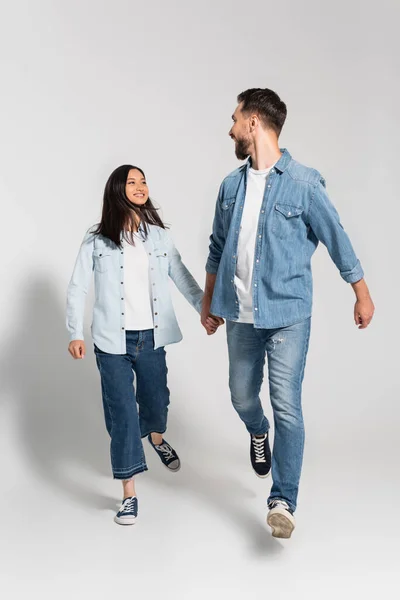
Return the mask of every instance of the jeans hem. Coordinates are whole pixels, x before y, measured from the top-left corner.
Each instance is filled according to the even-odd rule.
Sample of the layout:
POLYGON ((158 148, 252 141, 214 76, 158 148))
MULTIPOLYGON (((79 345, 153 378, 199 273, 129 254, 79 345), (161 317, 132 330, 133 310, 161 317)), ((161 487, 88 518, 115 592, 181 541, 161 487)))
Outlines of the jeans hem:
POLYGON ((130 469, 115 471, 113 471, 113 477, 114 479, 123 480, 129 479, 138 474, 144 472, 148 470, 148 468, 146 464, 141 464, 140 466, 134 467, 130 469))
POLYGON ((141 439, 147 438, 151 433, 156 433, 162 435, 166 432, 166 429, 162 430, 164 431, 159 431, 151 430, 144 434, 141 434, 141 439))
POLYGON ((282 501, 287 503, 290 509, 291 509, 294 513, 296 509, 296 505, 291 502, 285 498, 283 498, 278 496, 274 497, 269 497, 267 501, 267 505, 269 509, 270 508, 270 504, 275 501, 278 500, 282 500, 282 501))

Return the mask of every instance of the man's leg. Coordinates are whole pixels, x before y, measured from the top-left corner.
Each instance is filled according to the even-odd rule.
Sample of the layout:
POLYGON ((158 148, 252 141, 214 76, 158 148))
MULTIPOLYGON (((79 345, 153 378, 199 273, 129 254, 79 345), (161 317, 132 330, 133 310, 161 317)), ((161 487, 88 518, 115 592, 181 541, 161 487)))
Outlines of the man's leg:
POLYGON ((229 359, 229 382, 232 404, 251 435, 263 435, 269 430, 269 422, 264 414, 259 395, 263 379, 266 349, 267 330, 256 330, 253 325, 227 321, 227 335, 229 359))
POLYGON ((301 391, 309 342, 311 318, 300 323, 270 332, 267 347, 269 377, 270 397, 274 415, 275 433, 272 460, 272 472, 273 484, 268 503, 270 507, 274 500, 284 500, 292 511, 296 510, 298 490, 302 464, 304 441, 304 428, 301 403, 301 391))

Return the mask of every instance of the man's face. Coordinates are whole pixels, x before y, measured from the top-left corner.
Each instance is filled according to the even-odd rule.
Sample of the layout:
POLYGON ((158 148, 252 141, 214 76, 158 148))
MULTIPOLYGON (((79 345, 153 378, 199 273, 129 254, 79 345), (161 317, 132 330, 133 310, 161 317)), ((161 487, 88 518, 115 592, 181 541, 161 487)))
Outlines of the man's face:
POLYGON ((249 123, 250 117, 246 117, 242 112, 241 108, 242 104, 239 104, 232 116, 233 124, 229 132, 229 136, 235 141, 235 154, 239 160, 244 160, 250 155, 251 141, 249 127, 249 123))

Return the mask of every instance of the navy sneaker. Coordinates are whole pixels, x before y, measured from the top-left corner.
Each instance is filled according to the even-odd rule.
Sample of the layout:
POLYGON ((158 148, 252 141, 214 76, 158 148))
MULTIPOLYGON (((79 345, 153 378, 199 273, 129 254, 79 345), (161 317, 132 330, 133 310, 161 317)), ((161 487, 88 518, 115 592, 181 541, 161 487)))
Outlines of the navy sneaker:
POLYGON ((252 467, 258 477, 265 478, 270 474, 271 468, 271 452, 269 444, 268 432, 260 436, 251 435, 251 439, 250 454, 252 467))
POLYGON ((157 445, 153 443, 150 435, 148 436, 148 440, 152 447, 154 448, 163 464, 172 472, 177 472, 180 468, 181 465, 180 460, 175 450, 163 439, 162 444, 157 445))
POLYGON ((120 508, 114 519, 115 522, 121 525, 130 525, 134 524, 137 518, 138 512, 138 502, 137 497, 128 497, 123 500, 120 508))
POLYGON ((289 506, 285 500, 276 499, 269 502, 269 512, 267 518, 267 523, 271 528, 273 537, 286 539, 291 537, 291 535, 295 527, 295 519, 293 515, 293 511, 289 506))

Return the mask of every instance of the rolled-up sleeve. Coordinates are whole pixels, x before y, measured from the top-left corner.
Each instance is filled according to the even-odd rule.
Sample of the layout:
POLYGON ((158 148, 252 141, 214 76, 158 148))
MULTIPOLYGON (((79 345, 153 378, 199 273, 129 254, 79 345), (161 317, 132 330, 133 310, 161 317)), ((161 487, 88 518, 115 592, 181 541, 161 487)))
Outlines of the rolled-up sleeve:
POLYGON ((364 277, 364 272, 352 246, 351 242, 340 221, 339 214, 330 200, 326 191, 326 186, 324 178, 320 177, 319 181, 315 187, 312 196, 308 213, 308 222, 317 239, 321 241, 326 247, 330 256, 337 267, 343 279, 348 283, 355 283, 364 277))
POLYGON ((225 244, 225 237, 223 223, 223 218, 221 206, 221 197, 223 189, 223 183, 220 188, 216 204, 212 233, 210 237, 209 253, 206 265, 206 271, 211 274, 216 274, 218 270, 222 254, 225 244))

